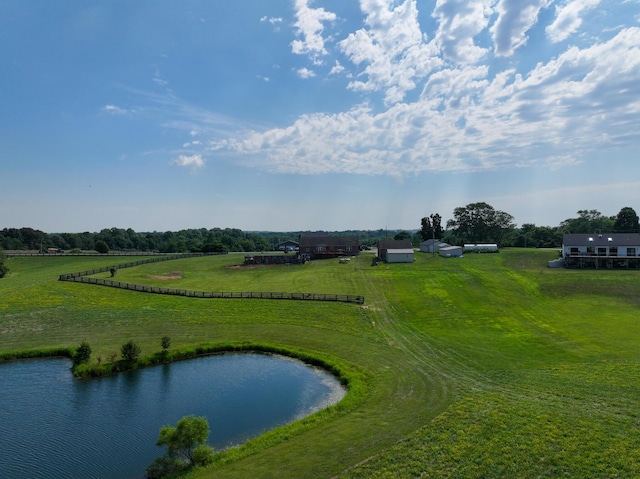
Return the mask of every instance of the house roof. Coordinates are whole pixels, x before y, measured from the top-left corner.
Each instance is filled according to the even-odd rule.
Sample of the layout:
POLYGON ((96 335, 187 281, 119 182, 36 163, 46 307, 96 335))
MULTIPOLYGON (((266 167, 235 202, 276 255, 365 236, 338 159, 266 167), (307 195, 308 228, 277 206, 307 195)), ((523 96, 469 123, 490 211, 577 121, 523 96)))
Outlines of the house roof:
POLYGON ((440 239, 429 239, 420 243, 421 247, 423 245, 427 246, 432 244, 435 243, 439 243, 440 241, 440 239))
POLYGON ((462 249, 462 247, 460 246, 447 245, 439 248, 442 251, 449 251, 462 249))
POLYGON ((359 242, 357 237, 345 236, 340 236, 320 235, 314 234, 310 235, 300 236, 299 246, 301 248, 309 246, 310 247, 318 245, 321 245, 337 247, 351 246, 357 249, 359 248, 359 242))
POLYGON ((405 249, 412 248, 412 242, 407 239, 405 240, 382 240, 378 241, 378 250, 405 249))
POLYGON ((640 246, 640 234, 636 233, 606 233, 602 234, 567 234, 563 235, 563 245, 568 247, 575 246, 592 246, 596 247, 617 246, 640 246))
POLYGON ((387 254, 410 254, 414 253, 414 252, 413 248, 401 248, 397 249, 389 249, 387 250, 387 254))

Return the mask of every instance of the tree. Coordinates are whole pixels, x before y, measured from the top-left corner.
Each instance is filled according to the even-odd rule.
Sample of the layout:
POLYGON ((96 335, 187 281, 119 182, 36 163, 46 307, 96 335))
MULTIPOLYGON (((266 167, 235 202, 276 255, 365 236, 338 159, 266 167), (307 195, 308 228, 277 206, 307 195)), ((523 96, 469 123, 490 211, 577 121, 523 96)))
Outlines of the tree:
POLYGON ((121 352, 122 358, 126 360, 132 362, 137 360, 141 353, 141 348, 132 340, 121 346, 121 352))
POLYGON ((159 478, 173 473, 181 469, 194 466, 203 466, 212 462, 214 452, 212 447, 208 446, 206 442, 210 432, 208 423, 205 417, 197 417, 190 415, 180 419, 175 426, 162 426, 156 446, 163 446, 167 448, 165 455, 155 460, 147 469, 147 478, 159 478))
POLYGON ((161 346, 164 354, 165 353, 166 353, 169 349, 171 345, 171 340, 169 336, 163 336, 161 339, 161 346))
POLYGON ((423 217, 421 221, 421 228, 419 233, 423 240, 436 239, 441 239, 443 234, 441 222, 443 218, 437 213, 431 215, 428 217, 423 217))
POLYGON ((614 232, 619 233, 638 233, 640 230, 639 222, 639 218, 634 209, 630 207, 623 207, 617 215, 614 223, 613 228, 614 232))
POLYGON ((94 248, 98 253, 105 254, 109 252, 109 247, 105 241, 103 240, 97 240, 95 243, 94 248))
POLYGON ((447 227, 452 228, 455 236, 464 242, 476 243, 491 242, 495 242, 500 246, 506 233, 515 227, 512 216, 504 211, 496 210, 491 206, 485 202, 471 203, 464 207, 455 208, 454 213, 454 219, 447 221, 447 227))
POLYGON ((602 233, 611 232, 613 229, 614 221, 612 218, 604 216, 598 210, 580 210, 576 213, 579 215, 578 218, 572 218, 565 220, 560 224, 560 228, 563 233, 602 233))
POLYGON ((394 240, 404 240, 411 239, 411 234, 405 231, 400 231, 394 236, 394 240))
POLYGON ((80 345, 76 350, 72 358, 73 365, 76 366, 88 362, 91 356, 92 350, 90 346, 86 341, 82 341, 80 345))
POLYGON ((5 264, 6 257, 4 252, 1 247, 0 250, 0 278, 4 277, 8 271, 8 269, 5 264))

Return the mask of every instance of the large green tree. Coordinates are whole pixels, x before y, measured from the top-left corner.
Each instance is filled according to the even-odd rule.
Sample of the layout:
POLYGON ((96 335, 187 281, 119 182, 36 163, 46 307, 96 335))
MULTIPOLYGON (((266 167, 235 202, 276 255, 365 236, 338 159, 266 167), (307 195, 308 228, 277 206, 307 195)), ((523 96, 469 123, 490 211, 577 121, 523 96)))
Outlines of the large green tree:
POLYGON ((605 233, 613 231, 614 220, 612 218, 602 215, 602 213, 593 209, 591 210, 581 210, 577 211, 578 217, 565 220, 560 224, 560 230, 564 233, 584 233, 605 233))
POLYGON ((436 239, 441 239, 443 231, 442 230, 442 217, 437 213, 421 218, 421 228, 419 233, 423 240, 436 239))
POLYGON ((464 207, 459 207, 454 209, 454 219, 447 221, 447 227, 452 229, 455 237, 461 241, 471 243, 477 243, 494 242, 501 246, 504 236, 515 227, 513 216, 503 211, 497 210, 490 205, 484 202, 470 203, 464 207))
POLYGON ((198 417, 191 415, 182 418, 173 426, 163 426, 160 431, 159 437, 156 445, 167 447, 166 452, 164 456, 156 459, 147 469, 147 478, 160 478, 188 467, 205 465, 211 463, 213 458, 213 449, 206 442, 210 432, 208 423, 205 417, 198 417))
POLYGON ((621 233, 636 233, 640 232, 639 219, 638 215, 633 208, 629 207, 623 207, 617 215, 613 226, 614 232, 621 233))

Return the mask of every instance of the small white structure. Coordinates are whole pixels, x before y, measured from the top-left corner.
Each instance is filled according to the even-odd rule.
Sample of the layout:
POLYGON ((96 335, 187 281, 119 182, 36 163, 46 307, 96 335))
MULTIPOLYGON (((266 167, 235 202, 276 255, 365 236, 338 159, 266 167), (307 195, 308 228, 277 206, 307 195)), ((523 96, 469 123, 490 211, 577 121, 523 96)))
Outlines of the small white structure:
POLYGON ((499 252, 497 244, 464 244, 464 249, 463 247, 464 252, 475 253, 495 253, 499 252))
POLYGON ((429 239, 431 240, 426 240, 420 243, 420 251, 430 253, 438 252, 440 247, 449 246, 447 243, 443 243, 438 239, 429 239))
POLYGON ((463 248, 460 246, 456 246, 448 245, 439 248, 438 252, 441 257, 447 257, 445 258, 454 257, 462 257, 463 253, 463 248))
POLYGON ((386 255, 386 263, 410 263, 415 261, 414 254, 414 250, 405 248, 403 249, 388 249, 386 255))

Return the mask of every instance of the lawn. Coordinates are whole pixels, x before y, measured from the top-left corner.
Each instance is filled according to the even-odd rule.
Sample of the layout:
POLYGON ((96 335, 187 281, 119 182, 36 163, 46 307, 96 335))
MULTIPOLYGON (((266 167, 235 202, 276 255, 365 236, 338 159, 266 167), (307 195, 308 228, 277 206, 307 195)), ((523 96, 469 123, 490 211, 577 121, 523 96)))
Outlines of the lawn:
POLYGON ((185 298, 142 293, 56 280, 59 274, 113 264, 116 258, 18 258, 9 260, 10 274, 0 282, 0 353, 74 346, 85 340, 91 344, 95 356, 106 358, 131 338, 149 355, 159 350, 162 335, 169 335, 176 350, 206 344, 255 342, 300 351, 340 365, 357 380, 356 399, 309 424, 287 426, 228 454, 208 470, 194 471, 189 478, 407 477, 640 477, 640 353, 636 345, 640 344, 640 273, 636 271, 588 271, 548 269, 545 264, 557 254, 552 251, 512 249, 498 253, 447 259, 416 252, 416 263, 371 266, 371 254, 364 254, 345 265, 331 259, 300 265, 237 269, 244 256, 235 254, 155 263, 117 271, 117 281, 197 290, 332 293, 365 296, 365 305, 295 301, 185 298))

